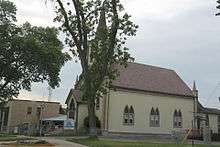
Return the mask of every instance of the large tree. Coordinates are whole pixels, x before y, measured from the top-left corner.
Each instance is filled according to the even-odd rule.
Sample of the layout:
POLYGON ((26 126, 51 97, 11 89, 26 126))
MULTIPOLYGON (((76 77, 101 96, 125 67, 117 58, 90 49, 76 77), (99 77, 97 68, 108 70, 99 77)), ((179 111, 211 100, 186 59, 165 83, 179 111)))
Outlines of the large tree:
POLYGON ((16 97, 21 89, 31 90, 31 82, 39 82, 48 81, 49 85, 53 88, 59 85, 60 80, 59 75, 60 70, 66 61, 70 59, 70 56, 66 53, 62 52, 63 47, 62 43, 58 40, 58 32, 55 28, 45 27, 47 28, 31 26, 29 23, 26 23, 21 26, 16 26, 16 6, 12 2, 4 0, 0 0, 0 101, 5 101, 13 97, 16 97))
POLYGON ((96 135, 95 106, 95 100, 100 97, 107 92, 107 89, 113 79, 115 79, 118 74, 117 69, 113 67, 116 64, 126 65, 128 61, 133 59, 128 52, 128 48, 124 46, 126 40, 128 36, 134 36, 136 33, 137 25, 130 21, 130 17, 127 13, 123 12, 123 7, 119 0, 64 0, 66 1, 59 0, 55 0, 55 5, 57 16, 54 20, 60 23, 61 25, 60 29, 66 34, 66 42, 70 47, 72 52, 80 61, 82 69, 81 80, 80 85, 83 95, 83 99, 87 101, 88 106, 89 122, 89 132, 91 136, 96 135))
MULTIPOLYGON (((220 0, 217 0, 217 4, 219 4, 215 7, 220 10, 220 0)), ((216 16, 220 15, 220 12, 216 14, 216 16)))

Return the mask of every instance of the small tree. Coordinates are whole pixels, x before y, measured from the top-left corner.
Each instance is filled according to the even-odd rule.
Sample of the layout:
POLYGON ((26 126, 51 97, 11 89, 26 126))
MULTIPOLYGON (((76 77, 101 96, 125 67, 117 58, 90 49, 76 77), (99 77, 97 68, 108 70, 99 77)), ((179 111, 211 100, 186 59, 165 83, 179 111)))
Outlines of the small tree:
POLYGON ((116 64, 126 65, 128 61, 133 59, 128 52, 128 48, 124 46, 126 40, 128 36, 134 36, 136 33, 137 25, 134 24, 130 19, 131 16, 123 12, 123 7, 119 0, 68 0, 64 2, 60 0, 54 0, 56 1, 55 5, 57 16, 54 20, 62 24, 61 25, 60 29, 66 34, 66 38, 65 42, 69 45, 71 52, 72 50, 73 55, 77 56, 80 61, 82 69, 81 80, 81 88, 83 95, 83 99, 87 101, 88 106, 89 122, 89 132, 92 137, 97 134, 96 128, 95 113, 95 100, 100 97, 107 92, 106 90, 112 80, 116 78, 117 74, 117 69, 112 67, 116 64))
POLYGON ((66 61, 70 59, 70 56, 66 53, 62 53, 63 45, 58 39, 58 31, 54 28, 44 27, 36 27, 32 26, 28 23, 23 24, 22 26, 18 26, 15 24, 16 20, 16 6, 11 2, 3 0, 0 0, 0 102, 8 100, 8 99, 18 95, 21 89, 31 90, 31 83, 36 82, 42 82, 46 80, 52 88, 54 88, 59 85, 60 80, 59 75, 60 70, 66 61))

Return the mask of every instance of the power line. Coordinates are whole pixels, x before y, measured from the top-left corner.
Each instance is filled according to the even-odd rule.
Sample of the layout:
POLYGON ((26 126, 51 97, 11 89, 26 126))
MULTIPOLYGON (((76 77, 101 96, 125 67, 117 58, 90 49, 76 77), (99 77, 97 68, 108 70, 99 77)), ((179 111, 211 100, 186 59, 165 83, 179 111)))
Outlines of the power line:
POLYGON ((215 86, 213 90, 208 97, 208 99, 206 99, 206 105, 213 96, 216 91, 220 86, 220 81, 219 84, 218 82, 216 86, 215 86))

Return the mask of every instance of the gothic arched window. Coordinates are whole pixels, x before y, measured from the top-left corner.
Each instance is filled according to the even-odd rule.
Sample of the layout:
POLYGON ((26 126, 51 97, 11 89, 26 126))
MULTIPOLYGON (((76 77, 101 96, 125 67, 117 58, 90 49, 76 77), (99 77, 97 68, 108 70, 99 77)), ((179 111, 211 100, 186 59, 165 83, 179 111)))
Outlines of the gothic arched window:
POLYGON ((134 110, 132 106, 130 106, 129 115, 129 124, 132 125, 134 124, 134 110))
POLYGON ((75 110, 75 104, 73 98, 70 103, 69 110, 75 110))
POLYGON ((182 115, 181 110, 177 111, 178 110, 175 110, 173 116, 173 127, 176 128, 181 128, 182 126, 182 115))
POLYGON ((68 114, 68 118, 74 119, 75 115, 75 104, 73 99, 72 99, 69 106, 68 114))
POLYGON ((159 127, 160 125, 160 116, 159 109, 158 108, 154 109, 153 106, 150 113, 150 127, 159 127))
POLYGON ((134 123, 134 110, 132 106, 131 105, 129 109, 128 105, 126 105, 124 109, 123 118, 123 124, 126 125, 133 125, 134 123))

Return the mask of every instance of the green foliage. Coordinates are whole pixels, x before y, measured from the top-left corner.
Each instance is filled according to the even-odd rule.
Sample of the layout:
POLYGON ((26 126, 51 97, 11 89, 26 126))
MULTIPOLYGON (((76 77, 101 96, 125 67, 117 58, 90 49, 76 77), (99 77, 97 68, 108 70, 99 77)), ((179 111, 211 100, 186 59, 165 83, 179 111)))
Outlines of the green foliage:
POLYGON ((32 26, 28 23, 23 24, 22 26, 18 26, 15 24, 16 20, 16 8, 14 4, 8 1, 2 0, 0 2, 0 54, 0 101, 3 101, 14 96, 18 95, 21 89, 31 90, 31 83, 36 82, 42 82, 46 80, 52 88, 54 88, 59 85, 60 80, 59 75, 60 70, 64 63, 70 59, 70 56, 66 53, 62 52, 63 47, 62 43, 58 40, 58 30, 54 28, 46 27, 38 27, 32 26))
POLYGON ((63 106, 60 106, 59 113, 60 114, 66 115, 67 113, 67 109, 62 107, 63 106))
MULTIPOLYGON (((215 7, 218 9, 220 9, 220 0, 217 0, 217 4, 219 4, 215 7)), ((216 16, 220 15, 220 12, 216 14, 216 16)))
POLYGON ((64 3, 59 0, 57 0, 58 5, 56 7, 57 17, 53 20, 62 24, 60 28, 66 35, 66 42, 69 46, 72 53, 78 57, 81 62, 83 73, 81 76, 84 81, 82 85, 83 92, 85 99, 89 99, 99 97, 105 90, 103 83, 107 78, 109 82, 117 76, 115 69, 111 67, 115 64, 126 64, 126 62, 133 59, 128 52, 128 48, 124 47, 125 42, 128 36, 135 36, 137 27, 130 19, 131 16, 124 12, 123 11, 123 7, 118 0, 106 0, 103 2, 100 0, 95 0, 81 1, 77 0, 71 1, 64 3), (95 89, 90 90, 91 87, 95 89), (87 88, 91 91, 87 90, 87 88))
POLYGON ((110 85, 112 80, 113 80, 117 77, 118 73, 114 66, 118 64, 125 65, 128 61, 132 61, 133 59, 130 55, 127 47, 124 46, 128 36, 135 36, 138 26, 133 23, 130 19, 131 16, 124 12, 124 9, 122 5, 119 0, 86 0, 68 0, 64 2, 60 0, 56 0, 56 7, 55 5, 57 17, 53 20, 61 24, 60 28, 66 35, 65 43, 68 44, 73 55, 75 55, 80 61, 82 68, 82 73, 80 77, 80 85, 83 95, 83 99, 88 102, 88 108, 90 124, 90 129, 91 127, 95 128, 95 115, 94 108, 95 99, 102 97, 102 95, 107 93, 108 86, 110 85))
MULTIPOLYGON (((85 117, 84 122, 84 126, 85 128, 89 128, 89 117, 87 117, 89 116, 85 117)), ((96 123, 96 128, 100 128, 101 127, 101 123, 97 116, 95 117, 96 123)))
MULTIPOLYGON (((176 144, 166 143, 149 143, 145 140, 146 141, 130 141, 132 140, 126 141, 119 141, 107 139, 93 139, 87 138, 89 139, 68 139, 68 141, 70 141, 85 145, 89 146, 90 147, 189 147, 193 146, 189 144, 187 145, 183 145, 181 146, 176 144)), ((194 147, 206 147, 206 145, 194 145, 194 147)), ((150 140, 153 142, 160 142, 162 141, 154 140, 150 140)), ((215 147, 217 147, 217 144, 216 146, 212 145, 215 147)))
POLYGON ((12 21, 16 21, 16 10, 17 10, 15 5, 11 2, 10 1, 0 0, 0 9, 1 7, 0 12, 0 25, 1 25, 12 22, 12 21))

